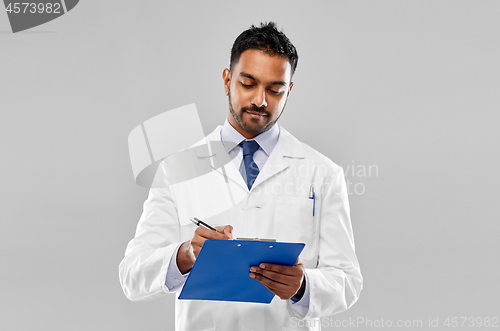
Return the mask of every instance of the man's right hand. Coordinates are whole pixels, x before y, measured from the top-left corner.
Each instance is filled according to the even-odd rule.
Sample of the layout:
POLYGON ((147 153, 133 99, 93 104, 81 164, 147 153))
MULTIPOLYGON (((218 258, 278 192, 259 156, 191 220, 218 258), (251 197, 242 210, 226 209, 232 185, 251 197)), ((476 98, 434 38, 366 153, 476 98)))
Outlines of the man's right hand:
POLYGON ((214 228, 218 231, 214 231, 203 227, 197 227, 194 233, 193 238, 189 241, 184 242, 181 246, 178 251, 177 258, 177 265, 181 273, 184 274, 190 271, 206 239, 233 240, 232 232, 233 228, 230 224, 225 226, 219 226, 214 228))

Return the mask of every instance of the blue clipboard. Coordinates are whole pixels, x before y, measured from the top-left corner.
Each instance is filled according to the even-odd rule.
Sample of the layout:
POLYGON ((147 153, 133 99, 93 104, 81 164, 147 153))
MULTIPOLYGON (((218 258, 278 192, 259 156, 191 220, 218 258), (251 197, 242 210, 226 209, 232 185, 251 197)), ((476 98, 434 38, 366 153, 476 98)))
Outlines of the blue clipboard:
POLYGON ((249 277, 249 267, 258 265, 263 262, 293 266, 304 247, 305 243, 296 243, 242 240, 220 240, 206 239, 178 299, 231 301, 264 303, 270 303, 275 295, 258 281, 249 277))

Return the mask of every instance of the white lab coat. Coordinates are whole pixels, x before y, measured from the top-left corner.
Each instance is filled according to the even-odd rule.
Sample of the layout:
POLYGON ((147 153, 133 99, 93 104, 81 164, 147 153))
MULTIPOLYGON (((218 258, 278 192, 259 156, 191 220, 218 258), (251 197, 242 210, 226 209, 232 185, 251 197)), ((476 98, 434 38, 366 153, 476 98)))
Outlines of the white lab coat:
MULTIPOLYGON (((120 281, 125 294, 132 302, 160 297, 171 293, 165 284, 166 275, 172 255, 179 244, 192 238, 195 227, 188 219, 193 216, 203 218, 213 226, 232 224, 235 237, 275 238, 279 241, 300 242, 307 243, 300 257, 306 269, 310 294, 309 309, 303 315, 291 307, 291 300, 282 300, 277 296, 268 304, 211 301, 177 300, 181 286, 175 288, 176 330, 187 330, 191 331, 212 330, 232 331, 239 330, 321 330, 321 322, 319 318, 344 311, 356 302, 362 288, 362 277, 355 253, 353 236, 349 213, 348 196, 342 169, 320 153, 299 141, 280 126, 279 141, 249 191, 237 167, 231 162, 213 172, 186 182, 170 185, 166 181, 164 163, 160 165, 155 181, 163 187, 151 189, 138 225, 135 237, 129 243, 119 269, 120 281), (312 185, 316 194, 315 212, 313 217, 313 200, 308 197, 312 185), (225 181, 224 170, 229 180, 225 181)), ((219 142, 221 125, 205 139, 219 142)))

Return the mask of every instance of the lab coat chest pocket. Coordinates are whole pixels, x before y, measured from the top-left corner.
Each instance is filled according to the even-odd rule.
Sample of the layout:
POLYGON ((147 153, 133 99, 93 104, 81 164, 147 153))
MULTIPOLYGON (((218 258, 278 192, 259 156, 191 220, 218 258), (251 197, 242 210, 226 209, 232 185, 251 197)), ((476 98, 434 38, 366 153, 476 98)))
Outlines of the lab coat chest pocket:
POLYGON ((305 243, 306 245, 300 256, 300 260, 310 260, 316 257, 317 251, 317 247, 319 235, 318 224, 319 220, 318 213, 319 208, 318 201, 314 204, 313 200, 305 197, 296 197, 282 196, 277 198, 275 206, 274 223, 274 232, 276 241, 305 243), (313 217, 313 205, 315 208, 315 214, 313 217))

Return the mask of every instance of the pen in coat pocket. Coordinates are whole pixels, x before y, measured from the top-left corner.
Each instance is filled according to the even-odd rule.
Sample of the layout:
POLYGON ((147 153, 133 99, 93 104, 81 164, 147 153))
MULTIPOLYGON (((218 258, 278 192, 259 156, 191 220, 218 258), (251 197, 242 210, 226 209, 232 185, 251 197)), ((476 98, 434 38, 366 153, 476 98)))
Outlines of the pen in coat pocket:
POLYGON ((311 186, 310 191, 309 199, 312 199, 313 201, 313 205, 312 212, 313 218, 315 215, 315 195, 314 188, 315 187, 311 186))

